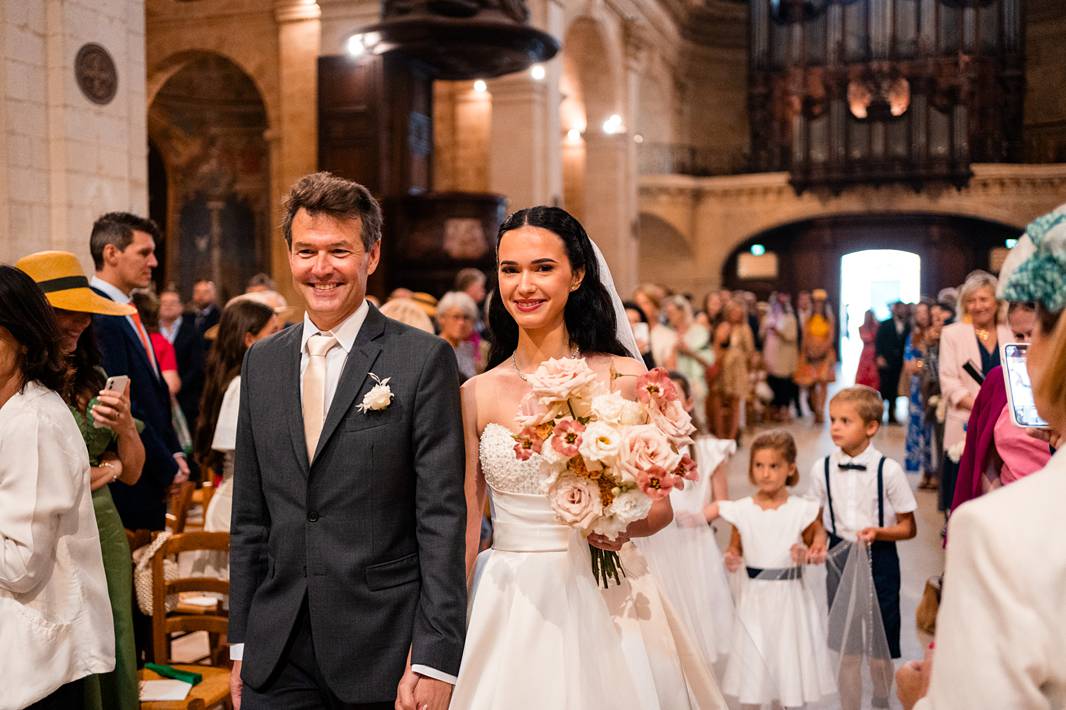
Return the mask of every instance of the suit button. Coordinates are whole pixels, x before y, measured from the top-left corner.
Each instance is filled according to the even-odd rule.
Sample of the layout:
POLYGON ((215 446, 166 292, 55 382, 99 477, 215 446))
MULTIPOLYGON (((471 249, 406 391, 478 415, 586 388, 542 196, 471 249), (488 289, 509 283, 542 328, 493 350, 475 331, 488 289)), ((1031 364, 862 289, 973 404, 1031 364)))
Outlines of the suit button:
POLYGON ((314 511, 310 511, 307 516, 307 520, 312 523, 318 522, 319 518, 319 514, 314 511))

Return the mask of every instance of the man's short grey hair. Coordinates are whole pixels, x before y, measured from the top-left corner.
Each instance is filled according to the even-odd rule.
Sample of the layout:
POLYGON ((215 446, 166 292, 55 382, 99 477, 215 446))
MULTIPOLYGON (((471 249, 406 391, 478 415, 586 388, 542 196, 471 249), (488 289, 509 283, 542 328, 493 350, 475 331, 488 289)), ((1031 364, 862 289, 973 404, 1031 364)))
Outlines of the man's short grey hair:
POLYGON ((444 294, 437 305, 437 310, 438 318, 453 309, 457 309, 474 321, 478 321, 478 310, 474 299, 464 292, 458 291, 452 291, 444 294))

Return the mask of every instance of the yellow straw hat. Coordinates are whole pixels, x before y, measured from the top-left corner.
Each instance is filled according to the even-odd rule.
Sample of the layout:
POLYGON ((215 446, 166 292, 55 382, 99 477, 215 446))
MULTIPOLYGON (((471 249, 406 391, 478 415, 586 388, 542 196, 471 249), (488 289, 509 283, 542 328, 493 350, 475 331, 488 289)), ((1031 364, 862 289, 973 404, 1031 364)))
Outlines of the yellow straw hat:
POLYGON ((75 255, 64 251, 44 251, 29 255, 17 261, 16 266, 32 278, 44 293, 50 304, 56 309, 102 315, 119 316, 132 315, 136 311, 132 305, 122 305, 99 295, 89 288, 89 281, 75 255))
POLYGON ((827 294, 826 290, 818 288, 819 289, 814 289, 811 293, 811 297, 813 301, 823 301, 827 300, 827 294))
POLYGON ((409 297, 417 306, 431 318, 436 316, 437 299, 428 293, 422 292, 414 292, 409 297))

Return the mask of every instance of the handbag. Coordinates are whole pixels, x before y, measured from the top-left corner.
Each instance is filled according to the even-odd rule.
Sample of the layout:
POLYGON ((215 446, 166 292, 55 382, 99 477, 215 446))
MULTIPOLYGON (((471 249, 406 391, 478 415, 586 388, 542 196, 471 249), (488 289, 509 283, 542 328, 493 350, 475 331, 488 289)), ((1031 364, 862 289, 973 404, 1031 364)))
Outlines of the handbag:
POLYGON ((916 611, 916 624, 919 629, 931 635, 935 635, 936 620, 942 593, 942 576, 936 575, 928 578, 916 611))
MULTIPOLYGON (((170 531, 162 531, 150 544, 140 548, 133 553, 136 564, 134 571, 134 585, 136 593, 138 607, 143 614, 151 617, 153 609, 153 575, 152 560, 160 548, 171 536, 170 531)), ((166 558, 163 562, 163 574, 165 580, 171 581, 180 577, 177 562, 166 558)), ((178 594, 168 594, 165 603, 165 611, 170 612, 176 610, 178 603, 178 594)))

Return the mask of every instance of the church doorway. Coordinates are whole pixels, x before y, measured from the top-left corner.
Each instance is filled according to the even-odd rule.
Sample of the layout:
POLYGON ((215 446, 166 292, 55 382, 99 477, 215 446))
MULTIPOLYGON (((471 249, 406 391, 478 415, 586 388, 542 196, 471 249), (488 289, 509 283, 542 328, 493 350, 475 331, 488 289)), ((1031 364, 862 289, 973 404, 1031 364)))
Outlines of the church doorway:
POLYGON ((840 259, 840 284, 839 329, 841 364, 841 379, 844 384, 852 384, 863 345, 859 332, 867 310, 872 310, 877 320, 882 321, 889 317, 891 304, 897 301, 917 303, 921 296, 922 271, 920 254, 896 249, 867 249, 844 254, 840 259))

